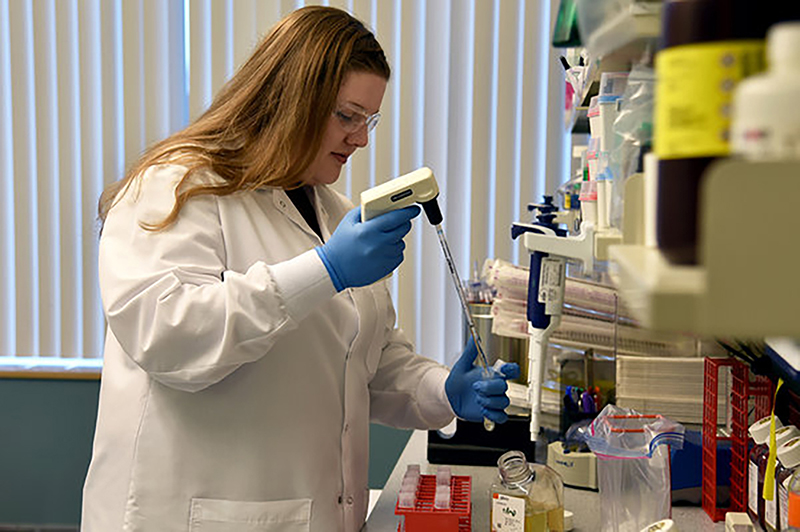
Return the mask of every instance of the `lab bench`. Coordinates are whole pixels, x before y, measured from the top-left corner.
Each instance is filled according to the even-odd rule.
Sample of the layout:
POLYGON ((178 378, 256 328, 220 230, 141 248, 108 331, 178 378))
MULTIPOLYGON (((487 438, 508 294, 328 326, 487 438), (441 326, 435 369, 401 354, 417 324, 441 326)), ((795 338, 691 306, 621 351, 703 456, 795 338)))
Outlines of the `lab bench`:
MULTIPOLYGON (((397 530, 401 518, 394 513, 397 496, 408 465, 418 463, 423 473, 435 471, 436 465, 430 465, 426 457, 428 432, 424 431, 415 431, 412 435, 387 481, 379 498, 364 527, 361 532, 393 532, 397 530)), ((496 475, 496 467, 455 465, 450 465, 453 475, 471 475, 472 532, 489 532, 489 489, 496 475)), ((599 532, 599 494, 593 491, 565 488, 565 508, 573 513, 573 532, 599 532)), ((724 531, 724 522, 714 523, 700 507, 689 507, 677 506, 672 509, 672 517, 682 532, 701 532, 724 531)))

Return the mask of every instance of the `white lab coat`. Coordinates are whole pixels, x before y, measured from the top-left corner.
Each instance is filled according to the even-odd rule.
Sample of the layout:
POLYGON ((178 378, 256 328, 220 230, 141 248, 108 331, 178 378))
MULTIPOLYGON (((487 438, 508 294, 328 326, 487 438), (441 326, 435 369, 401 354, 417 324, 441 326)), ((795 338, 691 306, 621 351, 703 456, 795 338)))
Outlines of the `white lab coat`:
MULTIPOLYGON (((369 420, 406 428, 440 428, 453 419, 444 391, 447 368, 415 354, 401 331, 394 328, 394 312, 385 283, 337 293, 313 247, 322 244, 281 189, 264 189, 221 197, 205 195, 188 201, 175 224, 162 232, 143 231, 138 222, 158 221, 171 209, 174 188, 186 169, 174 165, 151 168, 109 213, 100 242, 100 285, 108 327, 93 455, 84 489, 82 528, 84 532, 142 531, 241 532, 358 531, 365 519, 368 497, 369 420)), ((328 238, 350 205, 343 196, 324 186, 315 188, 315 206, 323 237, 328 238)), ((204 179, 220 179, 207 172, 204 179)))

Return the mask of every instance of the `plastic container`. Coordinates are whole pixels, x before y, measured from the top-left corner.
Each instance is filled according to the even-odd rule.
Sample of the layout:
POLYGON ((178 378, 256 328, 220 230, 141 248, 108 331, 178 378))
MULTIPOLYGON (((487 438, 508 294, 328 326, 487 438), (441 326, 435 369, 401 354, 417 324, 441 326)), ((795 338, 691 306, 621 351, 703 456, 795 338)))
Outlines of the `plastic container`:
POLYGON ((657 221, 656 217, 657 209, 658 165, 658 159, 654 152, 649 152, 644 157, 644 211, 645 215, 644 226, 644 245, 649 248, 657 248, 657 221))
MULTIPOLYGON (((780 529, 779 493, 780 489, 780 484, 783 479, 779 479, 784 468, 781 458, 780 451, 784 444, 800 436, 800 431, 793 424, 776 429, 776 457, 777 461, 775 469, 775 486, 773 492, 773 499, 764 501, 764 523, 765 529, 769 532, 778 532, 780 529)), ((792 459, 791 452, 783 456, 788 460, 792 459)))
POLYGON ((751 160, 764 161, 800 160, 800 70, 800 22, 781 23, 770 29, 767 36, 768 72, 749 78, 741 83, 735 91, 731 132, 733 153, 751 160))
POLYGON ((603 97, 601 96, 598 101, 600 129, 599 140, 599 148, 601 152, 610 152, 616 145, 613 126, 618 114, 618 107, 620 96, 613 96, 603 97))
POLYGON ((610 219, 610 215, 612 191, 613 182, 603 174, 594 182, 596 190, 597 200, 597 228, 601 230, 607 229, 611 226, 610 219))
POLYGON ((725 517, 725 528, 726 532, 754 532, 755 530, 752 522, 747 513, 739 512, 728 512, 725 517))
MULTIPOLYGON (((615 145, 613 126, 618 110, 618 103, 626 87, 628 76, 628 72, 606 72, 601 75, 599 94, 590 101, 589 117, 591 137, 597 140, 596 153, 609 152, 615 145)), ((597 179, 597 175, 593 173, 591 179, 597 179)))
POLYGON ((589 123, 590 136, 594 138, 600 137, 601 131, 600 110, 598 102, 598 96, 594 96, 590 98, 589 107, 587 111, 587 115, 589 123))
POLYGON ((628 72, 605 72, 601 74, 599 90, 599 102, 605 101, 609 101, 620 98, 625 90, 629 74, 628 72))
POLYGON ((419 464, 413 464, 408 466, 401 483, 401 487, 398 496, 398 500, 397 504, 398 508, 413 508, 415 502, 417 489, 419 484, 420 475, 419 464))
POLYGON ((597 201, 598 197, 597 186, 597 181, 583 181, 581 184, 580 200, 581 216, 582 220, 593 223, 593 224, 597 225, 598 219, 597 201))
MULTIPOLYGON (((759 523, 764 529, 764 522, 765 502, 762 496, 763 492, 764 474, 769 453, 769 443, 771 422, 772 416, 765 416, 749 427, 749 434, 755 444, 749 453, 748 470, 748 514, 754 523, 759 523)), ((775 418, 776 429, 782 427, 780 420, 775 418)))
POLYGON ((599 139, 594 137, 590 139, 588 149, 586 153, 586 161, 588 172, 588 180, 593 181, 597 179, 601 169, 600 166, 600 149, 599 147, 600 143, 599 139))
POLYGON ((780 464, 776 471, 776 476, 778 507, 778 529, 783 530, 787 528, 788 524, 788 488, 792 476, 800 467, 800 437, 795 437, 786 442, 777 449, 777 456, 780 464))
POLYGON ((520 451, 509 451, 498 458, 498 477, 491 487, 491 496, 490 525, 493 532, 509 531, 530 532, 561 532, 565 531, 564 516, 564 492, 562 480, 557 473, 545 465, 528 463, 524 453, 520 451))

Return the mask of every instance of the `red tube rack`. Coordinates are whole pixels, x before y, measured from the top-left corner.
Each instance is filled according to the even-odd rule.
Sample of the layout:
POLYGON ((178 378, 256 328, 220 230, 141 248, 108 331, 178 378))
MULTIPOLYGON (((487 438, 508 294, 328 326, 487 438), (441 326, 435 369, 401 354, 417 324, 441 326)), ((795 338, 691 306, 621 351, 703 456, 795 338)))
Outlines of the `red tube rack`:
POLYGON ((702 452, 702 507, 713 521, 720 521, 724 519, 727 512, 747 512, 747 493, 748 429, 751 418, 747 415, 752 407, 754 421, 770 414, 774 392, 774 385, 767 377, 752 376, 748 366, 735 359, 706 358, 704 378, 703 439, 702 452), (718 444, 723 441, 731 441, 730 506, 720 507, 717 501, 717 454, 718 444), (731 435, 728 437, 718 436, 718 401, 720 377, 720 368, 729 366, 732 379, 729 400, 731 415, 730 423, 731 435))
POLYGON ((471 532, 471 476, 451 475, 451 494, 450 507, 446 509, 439 509, 434 507, 436 484, 436 475, 420 475, 413 508, 400 508, 396 502, 395 515, 403 516, 404 520, 399 523, 397 532, 471 532))

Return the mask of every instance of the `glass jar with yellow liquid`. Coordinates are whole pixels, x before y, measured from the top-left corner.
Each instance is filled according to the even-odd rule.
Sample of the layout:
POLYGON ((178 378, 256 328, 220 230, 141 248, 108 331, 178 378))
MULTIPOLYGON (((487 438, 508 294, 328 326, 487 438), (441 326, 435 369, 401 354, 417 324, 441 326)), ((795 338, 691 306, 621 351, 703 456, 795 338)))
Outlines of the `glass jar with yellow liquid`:
POLYGON ((547 466, 538 464, 529 464, 523 452, 510 450, 498 459, 498 478, 491 486, 491 513, 490 520, 492 532, 564 532, 564 494, 563 483, 559 475, 547 466))

